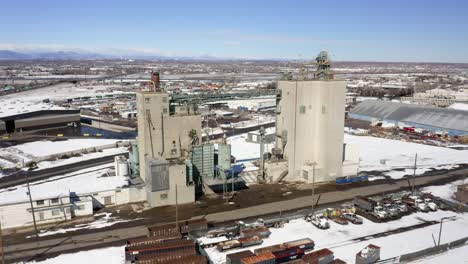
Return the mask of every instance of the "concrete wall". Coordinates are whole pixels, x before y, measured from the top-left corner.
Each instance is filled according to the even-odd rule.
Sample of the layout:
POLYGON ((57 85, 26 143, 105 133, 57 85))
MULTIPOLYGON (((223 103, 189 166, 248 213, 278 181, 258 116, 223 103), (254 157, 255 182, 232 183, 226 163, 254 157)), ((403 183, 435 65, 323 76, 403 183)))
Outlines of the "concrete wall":
MULTIPOLYGON (((327 81, 311 80, 313 81, 278 81, 278 87, 281 91, 281 98, 277 108, 278 112, 276 130, 277 140, 276 145, 281 147, 283 131, 287 131, 287 143, 285 147, 284 155, 288 160, 289 173, 285 180, 304 180, 304 171, 310 171, 312 163, 317 163, 315 181, 330 181, 342 175, 343 137, 345 109, 345 97, 346 81, 333 80, 327 81)), ((310 182, 312 177, 305 181, 310 182)))
POLYGON ((147 191, 147 199, 149 204, 153 207, 163 206, 168 205, 172 205, 176 204, 176 184, 177 186, 177 200, 179 204, 189 203, 193 203, 195 200, 195 186, 191 185, 187 186, 186 181, 186 168, 185 164, 180 164, 174 165, 174 164, 169 166, 169 190, 158 191, 156 192, 147 191))
MULTIPOLYGON (((71 219, 75 212, 76 207, 70 203, 69 197, 60 197, 57 202, 53 203, 52 199, 48 199, 33 201, 33 205, 37 224, 39 225, 62 221, 71 219)), ((13 228, 33 225, 33 220, 31 208, 29 200, 17 203, 0 205, 0 220, 3 228, 13 228)), ((89 210, 78 212, 78 215, 84 215, 90 212, 89 210)), ((87 202, 88 207, 90 207, 90 200, 85 200, 80 203, 83 204, 87 202)))

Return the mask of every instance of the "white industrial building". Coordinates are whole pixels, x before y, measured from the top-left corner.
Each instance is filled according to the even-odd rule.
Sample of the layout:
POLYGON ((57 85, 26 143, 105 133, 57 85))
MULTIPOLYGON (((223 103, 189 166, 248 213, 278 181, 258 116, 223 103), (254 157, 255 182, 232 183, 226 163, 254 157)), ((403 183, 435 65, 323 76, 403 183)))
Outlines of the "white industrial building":
POLYGON ((152 82, 154 87, 154 91, 144 91, 137 93, 138 127, 139 132, 138 139, 140 163, 140 176, 146 184, 146 194, 148 203, 153 207, 176 204, 176 195, 179 203, 195 202, 195 186, 187 179, 186 172, 185 159, 189 157, 191 147, 201 139, 201 116, 195 111, 195 107, 190 105, 171 105, 169 94, 159 89, 159 73, 153 73, 152 82), (177 196, 175 191, 177 187, 177 196))
MULTIPOLYGON (((282 80, 278 81, 276 128, 276 147, 272 154, 282 155, 282 159, 287 160, 287 174, 284 179, 288 181, 297 181, 312 182, 315 175, 315 181, 332 181, 339 177, 356 174, 358 163, 358 150, 344 144, 344 126, 346 91, 346 80, 335 80, 326 76, 326 78, 316 78, 308 80, 282 80)), ((278 169, 279 163, 270 166, 270 172, 275 173, 283 173, 278 169)))

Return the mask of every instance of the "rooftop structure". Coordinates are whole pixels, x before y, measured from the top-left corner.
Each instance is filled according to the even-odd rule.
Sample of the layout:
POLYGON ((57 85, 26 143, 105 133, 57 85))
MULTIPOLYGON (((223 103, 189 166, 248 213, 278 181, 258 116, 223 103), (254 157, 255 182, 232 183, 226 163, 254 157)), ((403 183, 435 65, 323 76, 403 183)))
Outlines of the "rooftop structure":
POLYGON ((379 100, 366 100, 357 105, 350 113, 349 116, 353 118, 370 121, 377 120, 382 120, 388 122, 401 122, 405 124, 430 130, 440 130, 445 131, 450 135, 464 135, 468 134, 468 111, 452 109, 447 109, 434 107, 423 105, 409 104, 383 101, 379 100))

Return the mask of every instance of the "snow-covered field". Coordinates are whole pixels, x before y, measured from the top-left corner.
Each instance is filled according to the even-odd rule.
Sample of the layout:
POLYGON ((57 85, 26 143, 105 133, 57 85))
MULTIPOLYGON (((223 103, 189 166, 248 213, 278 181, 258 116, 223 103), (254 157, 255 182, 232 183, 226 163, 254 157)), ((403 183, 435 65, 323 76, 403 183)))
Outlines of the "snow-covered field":
MULTIPOLYGON (((106 175, 113 163, 104 165, 89 168, 60 176, 50 178, 46 180, 35 182, 30 184, 32 199, 39 199, 69 195, 70 192, 74 192, 79 195, 80 194, 110 190, 127 185, 128 183, 128 178, 121 176, 108 176, 106 175)), ((29 198, 27 194, 27 186, 25 184, 0 190, 0 204, 7 204, 17 202, 29 201, 29 198)))
POLYGON ((98 263, 107 263, 111 264, 118 263, 125 263, 124 245, 119 247, 111 247, 86 251, 82 251, 75 253, 65 254, 57 256, 57 257, 37 262, 35 261, 27 263, 53 264, 61 264, 65 263, 69 264, 98 263))
MULTIPOLYGON (((330 221, 331 228, 327 230, 321 230, 304 220, 300 219, 293 220, 282 228, 276 229, 272 228, 270 237, 264 240, 263 244, 257 246, 246 248, 250 250, 258 248, 272 245, 303 238, 309 238, 315 241, 316 246, 315 249, 328 248, 334 252, 335 258, 339 258, 349 263, 354 263, 355 259, 355 254, 371 243, 381 247, 381 259, 385 259, 420 250, 433 246, 432 234, 437 237, 439 230, 439 224, 432 225, 422 228, 375 238, 371 237, 372 235, 414 225, 423 223, 427 221, 438 221, 443 217, 456 216, 455 220, 451 221, 444 221, 441 243, 445 243, 459 239, 468 236, 468 214, 459 214, 451 212, 438 211, 429 213, 417 213, 404 217, 400 220, 383 223, 374 223, 365 219, 363 225, 354 225, 350 224, 343 226, 330 221), (356 240, 365 236, 367 240, 356 240)), ((238 249, 225 252, 219 252, 216 247, 205 249, 209 256, 214 263, 225 263, 225 258, 226 254, 234 253, 246 249, 238 249)))
POLYGON ((442 147, 433 146, 402 141, 366 136, 355 136, 345 134, 345 143, 356 144, 359 146, 360 158, 360 171, 383 171, 387 175, 393 178, 401 178, 406 175, 412 175, 416 152, 418 156, 417 163, 417 174, 422 174, 433 169, 452 169, 457 167, 461 164, 468 164, 468 150, 459 150, 442 147))
MULTIPOLYGON (((48 156, 73 151, 77 151, 88 148, 99 147, 114 144, 120 140, 113 139, 67 139, 69 140, 57 141, 38 141, 26 143, 6 148, 0 149, 0 166, 7 168, 9 168, 26 163, 32 160, 40 160, 48 156)), ((85 154, 81 157, 76 157, 65 160, 60 160, 41 163, 40 168, 43 168, 68 164, 82 160, 90 159, 115 154, 128 152, 123 148, 112 148, 105 151, 96 153, 89 153, 85 154)))
POLYGON ((3 96, 2 95, 2 100, 9 100, 18 98, 22 98, 22 100, 32 102, 38 102, 43 100, 48 99, 52 101, 59 100, 65 100, 71 98, 90 96, 113 94, 120 94, 125 93, 120 91, 114 91, 115 87, 120 89, 120 85, 86 85, 82 86, 69 83, 60 83, 39 89, 30 90, 3 96))

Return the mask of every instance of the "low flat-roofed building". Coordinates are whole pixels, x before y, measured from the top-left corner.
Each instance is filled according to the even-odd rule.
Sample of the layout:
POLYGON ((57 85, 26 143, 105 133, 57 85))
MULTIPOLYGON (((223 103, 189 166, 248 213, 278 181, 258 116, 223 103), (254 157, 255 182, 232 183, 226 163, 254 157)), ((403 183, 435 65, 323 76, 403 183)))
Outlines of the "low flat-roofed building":
POLYGON ((80 122, 80 109, 69 109, 47 103, 36 103, 26 102, 19 100, 8 100, 6 101, 0 101, 0 134, 21 132, 53 129, 70 126, 70 125, 79 126, 80 122))

